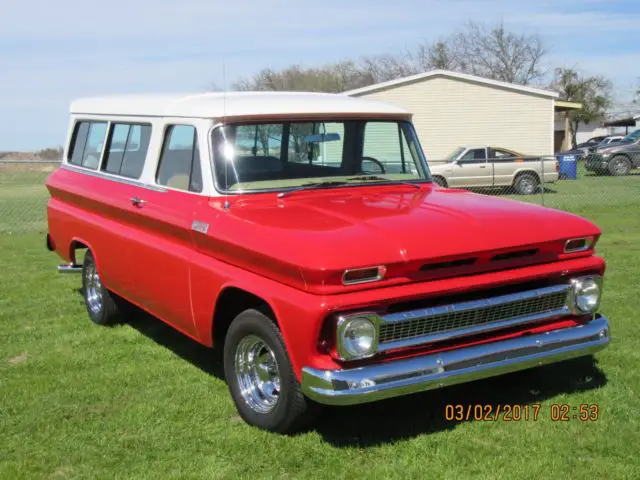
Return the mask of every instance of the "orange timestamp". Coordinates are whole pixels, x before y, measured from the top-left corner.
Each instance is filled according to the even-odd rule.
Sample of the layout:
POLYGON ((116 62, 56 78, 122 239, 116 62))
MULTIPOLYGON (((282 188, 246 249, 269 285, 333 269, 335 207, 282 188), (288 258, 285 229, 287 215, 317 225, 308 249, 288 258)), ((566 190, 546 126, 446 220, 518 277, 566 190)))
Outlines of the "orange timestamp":
POLYGON ((536 421, 547 416, 553 421, 563 421, 578 420, 584 422, 595 421, 599 419, 600 409, 597 404, 581 404, 577 405, 559 404, 553 404, 546 406, 539 404, 499 404, 495 405, 489 404, 446 404, 444 411, 445 421, 466 421, 470 420, 481 421, 536 421))

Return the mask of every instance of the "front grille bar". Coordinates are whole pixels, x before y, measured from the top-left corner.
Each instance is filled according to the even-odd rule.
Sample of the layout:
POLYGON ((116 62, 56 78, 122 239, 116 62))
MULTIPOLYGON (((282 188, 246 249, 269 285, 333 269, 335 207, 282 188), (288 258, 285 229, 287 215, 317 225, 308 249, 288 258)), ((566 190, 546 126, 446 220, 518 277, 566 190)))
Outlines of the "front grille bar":
POLYGON ((570 285, 564 284, 477 300, 384 315, 380 317, 378 351, 380 352, 454 339, 547 320, 570 314, 570 309, 566 304, 570 285))

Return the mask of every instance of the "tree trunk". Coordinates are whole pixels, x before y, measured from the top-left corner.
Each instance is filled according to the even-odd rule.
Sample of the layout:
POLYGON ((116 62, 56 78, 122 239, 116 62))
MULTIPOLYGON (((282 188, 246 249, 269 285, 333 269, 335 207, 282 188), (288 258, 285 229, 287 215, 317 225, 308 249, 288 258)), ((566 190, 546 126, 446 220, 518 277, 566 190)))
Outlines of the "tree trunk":
POLYGON ((576 148, 577 144, 577 134, 579 123, 579 121, 573 120, 570 123, 571 129, 572 149, 576 148))

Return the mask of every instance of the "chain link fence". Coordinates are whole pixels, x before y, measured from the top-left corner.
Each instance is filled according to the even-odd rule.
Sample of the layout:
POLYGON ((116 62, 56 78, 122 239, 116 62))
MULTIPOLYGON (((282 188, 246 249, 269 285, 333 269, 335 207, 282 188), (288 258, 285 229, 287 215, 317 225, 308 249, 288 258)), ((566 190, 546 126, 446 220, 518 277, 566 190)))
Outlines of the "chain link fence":
MULTIPOLYGON (((598 221, 607 215, 626 216, 640 216, 640 169, 633 169, 625 175, 615 175, 605 172, 592 172, 585 169, 584 160, 549 157, 533 157, 524 159, 511 160, 500 158, 470 162, 445 160, 441 161, 428 160, 435 180, 452 188, 469 189, 477 193, 513 199, 576 213, 598 221)), ((46 233, 46 204, 49 194, 45 186, 46 177, 60 166, 60 161, 22 161, 0 160, 0 237, 46 233)))

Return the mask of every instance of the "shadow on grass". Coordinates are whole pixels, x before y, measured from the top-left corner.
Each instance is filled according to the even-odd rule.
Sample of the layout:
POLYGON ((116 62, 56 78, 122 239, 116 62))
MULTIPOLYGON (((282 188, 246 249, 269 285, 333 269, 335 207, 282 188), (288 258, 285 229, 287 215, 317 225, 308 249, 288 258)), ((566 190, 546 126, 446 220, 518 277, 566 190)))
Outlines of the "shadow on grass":
MULTIPOLYGON (((211 349, 188 337, 152 315, 133 305, 123 301, 121 306, 126 320, 124 324, 136 330, 158 344, 168 349, 181 358, 208 374, 224 381, 224 374, 220 349, 211 349)), ((82 289, 76 289, 77 293, 82 294, 82 289)))
MULTIPOLYGON (((363 405, 326 409, 314 428, 326 441, 336 447, 366 447, 413 438, 420 435, 452 430, 459 424, 472 421, 474 406, 480 405, 495 412, 498 405, 529 405, 543 402, 560 394, 591 390, 606 384, 606 377, 598 367, 593 356, 587 356, 555 364, 445 388, 363 405), (445 415, 446 405, 462 405, 466 416, 467 407, 471 408, 471 420, 448 420, 445 415)), ((550 419, 550 405, 539 409, 538 421, 550 419)), ((533 421, 531 408, 529 423, 533 421)), ((504 422, 502 415, 498 421, 504 422)))
MULTIPOLYGON (((528 405, 543 402, 560 394, 591 390, 606 384, 606 377, 598 367, 593 356, 588 356, 555 364, 436 390, 356 406, 324 408, 318 419, 310 426, 310 431, 317 431, 326 442, 337 447, 367 447, 412 438, 420 435, 452 430, 459 424, 470 420, 447 420, 444 409, 448 405, 463 405, 465 412, 468 405, 473 410, 475 405, 491 405, 493 412, 498 405, 528 405)), ((205 373, 224 380, 222 361, 219 351, 205 347, 138 308, 131 306, 127 314, 127 324, 160 345, 170 350, 205 373)), ((549 406, 540 409, 538 419, 548 419, 550 415, 549 406)))

